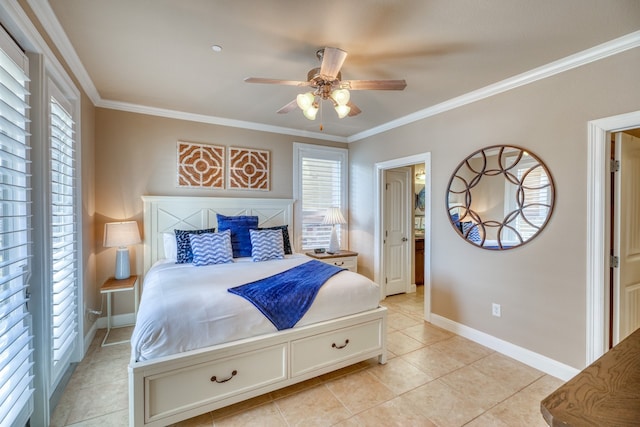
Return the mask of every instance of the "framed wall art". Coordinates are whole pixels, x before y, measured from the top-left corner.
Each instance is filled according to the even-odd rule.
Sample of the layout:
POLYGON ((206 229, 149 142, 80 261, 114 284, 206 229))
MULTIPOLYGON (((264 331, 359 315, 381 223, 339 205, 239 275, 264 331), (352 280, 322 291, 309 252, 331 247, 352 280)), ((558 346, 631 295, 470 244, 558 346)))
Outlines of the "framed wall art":
POLYGON ((216 189, 225 189, 225 147, 223 146, 177 141, 177 179, 179 187, 186 187, 216 189))
POLYGON ((236 147, 228 147, 228 178, 227 189, 255 190, 269 191, 270 187, 270 152, 266 150, 262 150, 236 147))

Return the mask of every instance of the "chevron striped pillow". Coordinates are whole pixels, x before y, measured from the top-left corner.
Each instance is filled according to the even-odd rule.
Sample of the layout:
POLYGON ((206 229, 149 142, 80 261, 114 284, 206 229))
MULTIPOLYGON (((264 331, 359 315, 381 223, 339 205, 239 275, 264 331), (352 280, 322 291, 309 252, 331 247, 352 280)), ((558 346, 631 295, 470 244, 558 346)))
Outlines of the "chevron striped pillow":
POLYGON ((252 247, 251 254, 253 262, 265 261, 273 259, 284 259, 283 236, 282 230, 278 229, 272 230, 258 230, 250 229, 250 235, 252 247))
POLYGON ((229 229, 218 233, 213 233, 191 234, 189 237, 193 254, 193 264, 196 266, 203 266, 217 264, 229 263, 233 262, 233 256, 231 244, 231 234, 229 229))

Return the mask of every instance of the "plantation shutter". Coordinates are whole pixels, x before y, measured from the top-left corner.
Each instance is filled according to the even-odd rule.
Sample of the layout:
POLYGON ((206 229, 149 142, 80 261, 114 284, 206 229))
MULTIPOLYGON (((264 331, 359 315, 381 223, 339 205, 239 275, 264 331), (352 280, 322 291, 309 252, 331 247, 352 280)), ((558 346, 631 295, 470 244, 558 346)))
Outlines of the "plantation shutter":
POLYGON ((31 397, 33 393, 31 317, 27 309, 31 251, 30 232, 30 210, 31 192, 29 152, 28 115, 29 108, 28 101, 28 61, 26 57, 4 31, 0 28, 0 189, 2 193, 0 204, 0 426, 25 425, 33 406, 31 397))
POLYGON ((50 82, 50 106, 49 116, 50 120, 51 192, 50 196, 51 218, 51 268, 52 316, 51 320, 52 334, 52 383, 55 383, 66 369, 70 360, 78 331, 78 309, 77 298, 78 276, 77 231, 75 211, 76 197, 76 181, 75 156, 74 122, 63 97, 50 82))
POLYGON ((524 173, 529 169, 521 168, 518 171, 518 178, 522 180, 523 187, 527 188, 526 195, 523 206, 523 213, 529 222, 525 221, 519 216, 516 222, 516 226, 521 235, 525 240, 533 236, 545 222, 548 217, 550 206, 550 184, 548 176, 541 165, 531 170, 525 177, 524 173))
MULTIPOLYGON (((322 224, 325 214, 330 207, 339 207, 346 217, 346 211, 347 189, 346 185, 347 177, 346 169, 347 158, 346 150, 326 147, 317 147, 311 148, 304 144, 296 144, 296 157, 298 164, 296 165, 298 190, 296 196, 299 202, 299 220, 300 228, 296 230, 300 235, 301 249, 306 250, 317 248, 327 248, 329 244, 332 226, 322 224)), ((336 225, 339 240, 342 241, 346 227, 342 225, 336 225)))

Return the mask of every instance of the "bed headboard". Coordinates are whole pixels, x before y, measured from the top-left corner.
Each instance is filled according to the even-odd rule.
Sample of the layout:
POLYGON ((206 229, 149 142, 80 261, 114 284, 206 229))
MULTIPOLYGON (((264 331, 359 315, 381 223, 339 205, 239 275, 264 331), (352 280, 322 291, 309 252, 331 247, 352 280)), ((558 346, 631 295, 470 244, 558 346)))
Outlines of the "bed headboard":
POLYGON ((283 225, 289 225, 290 240, 295 243, 293 232, 293 199, 239 198, 163 196, 142 196, 144 207, 143 215, 144 223, 144 272, 146 273, 153 263, 164 257, 163 233, 168 232, 173 233, 173 229, 199 229, 217 227, 216 213, 228 216, 245 215, 253 215, 258 216, 259 226, 264 227, 283 225))

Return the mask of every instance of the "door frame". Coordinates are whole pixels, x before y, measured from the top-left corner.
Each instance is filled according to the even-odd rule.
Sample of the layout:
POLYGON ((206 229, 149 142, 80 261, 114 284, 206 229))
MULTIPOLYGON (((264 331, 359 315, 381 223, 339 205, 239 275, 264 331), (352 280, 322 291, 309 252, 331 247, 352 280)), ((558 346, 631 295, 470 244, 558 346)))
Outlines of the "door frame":
MULTIPOLYGON (((374 167, 375 171, 374 193, 374 281, 380 284, 383 277, 383 241, 382 236, 384 232, 383 227, 383 208, 382 204, 384 188, 384 173, 386 170, 423 163, 425 168, 425 212, 424 216, 425 226, 425 241, 424 274, 424 312, 425 320, 431 321, 431 303, 430 299, 431 285, 431 196, 431 178, 432 174, 431 165, 431 153, 427 152, 401 158, 375 163, 374 167)), ((381 284, 381 299, 385 298, 384 291, 381 284)))
POLYGON ((640 127, 640 110, 620 115, 600 119, 588 122, 587 175, 587 217, 586 244, 587 248, 586 271, 587 290, 586 297, 586 365, 593 362, 608 350, 609 321, 608 316, 609 258, 609 243, 610 231, 608 226, 610 222, 609 200, 610 176, 609 170, 610 148, 609 134, 630 129, 640 127))

